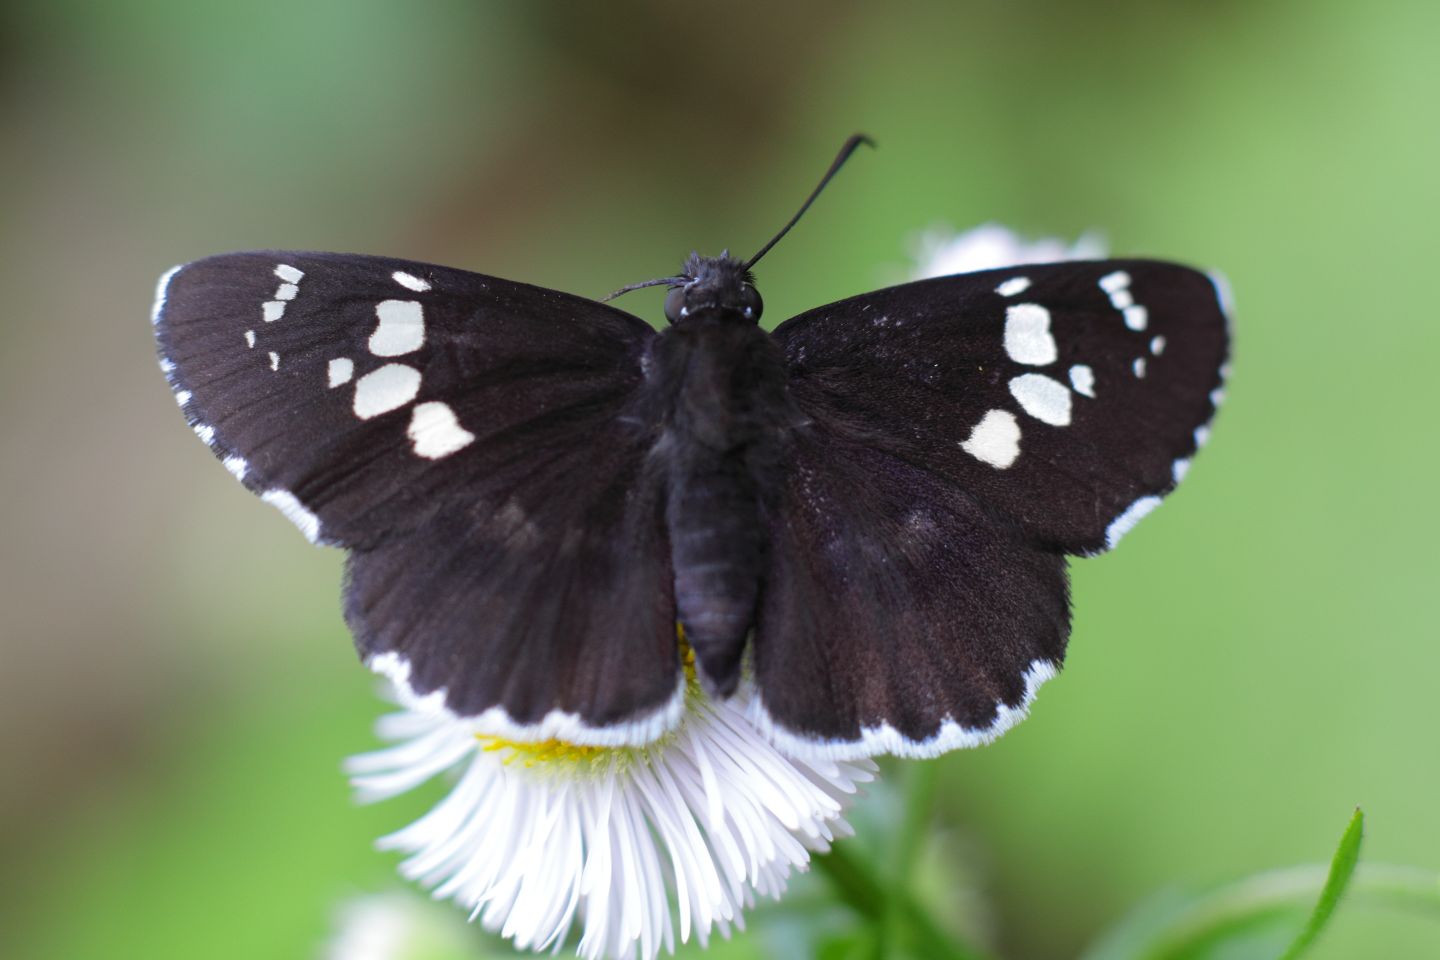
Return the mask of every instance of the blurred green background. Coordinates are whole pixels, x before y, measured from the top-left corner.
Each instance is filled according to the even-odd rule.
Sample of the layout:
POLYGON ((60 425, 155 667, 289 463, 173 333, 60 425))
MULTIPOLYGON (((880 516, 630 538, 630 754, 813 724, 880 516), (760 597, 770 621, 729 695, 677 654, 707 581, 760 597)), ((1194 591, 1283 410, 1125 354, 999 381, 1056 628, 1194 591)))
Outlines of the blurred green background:
MULTIPOLYGON (((341 555, 309 548, 279 514, 245 495, 186 428, 155 365, 147 315, 156 277, 169 265, 217 251, 266 246, 384 253, 462 266, 591 295, 671 271, 690 249, 751 251, 786 218, 850 131, 877 137, 759 272, 770 321, 890 281, 904 271, 918 230, 999 221, 1034 235, 1102 230, 1114 249, 1222 268, 1238 299, 1236 365, 1227 406, 1183 490, 1110 556, 1073 565, 1076 623, 1067 671, 1044 690, 1030 719, 992 747, 943 759, 940 815, 956 878, 942 893, 976 938, 1011 960, 1067 957, 1157 889, 1197 889, 1273 866, 1325 859, 1354 804, 1368 813, 1366 859, 1440 866, 1440 641, 1433 606, 1438 564, 1435 225, 1440 208, 1440 6, 1429 2, 659 3, 360 2, 196 4, 180 0, 60 1, 0 8, 0 284, 5 300, 0 358, 0 750, 0 955, 9 958, 263 958, 315 956, 347 897, 401 887, 371 839, 423 808, 423 802, 353 807, 337 763, 372 745, 373 685, 353 656, 336 604, 341 555)), ((1352 904, 1314 955, 1325 958, 1440 956, 1435 919, 1352 904)), ((761 924, 726 956, 783 955, 784 923, 761 924)), ((661 296, 645 291, 627 307, 658 319, 661 296)))

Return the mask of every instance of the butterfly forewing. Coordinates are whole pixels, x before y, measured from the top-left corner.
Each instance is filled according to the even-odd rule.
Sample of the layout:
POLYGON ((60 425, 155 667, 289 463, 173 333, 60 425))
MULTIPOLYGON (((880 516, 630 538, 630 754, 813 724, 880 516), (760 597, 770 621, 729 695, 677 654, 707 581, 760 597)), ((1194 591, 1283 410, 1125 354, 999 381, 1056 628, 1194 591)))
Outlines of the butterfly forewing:
POLYGON ((161 356, 182 407, 200 434, 250 488, 290 506, 324 542, 360 547, 415 524, 439 499, 511 485, 528 452, 567 445, 613 417, 640 381, 639 357, 653 332, 638 318, 580 298, 457 270, 387 258, 263 251, 213 257, 178 268, 163 285, 156 320, 161 356))
POLYGON ((680 676, 663 521, 641 476, 649 441, 636 394, 652 329, 635 317, 589 300, 463 271, 386 258, 295 252, 256 252, 213 257, 180 267, 162 280, 154 315, 162 366, 191 425, 244 484, 284 511, 313 540, 352 549, 346 611, 362 654, 424 695, 443 689, 448 707, 467 716, 484 715, 502 734, 611 742, 644 741, 671 723, 680 676), (612 676, 615 662, 627 664, 622 683, 612 676))
POLYGON ((1087 555, 1107 549, 1183 475, 1215 409, 1228 343, 1226 320, 1212 279, 1180 265, 1148 261, 1116 260, 1026 266, 928 280, 879 291, 807 312, 781 325, 774 334, 786 350, 796 402, 865 442, 958 485, 1018 524, 1040 545, 1087 555))

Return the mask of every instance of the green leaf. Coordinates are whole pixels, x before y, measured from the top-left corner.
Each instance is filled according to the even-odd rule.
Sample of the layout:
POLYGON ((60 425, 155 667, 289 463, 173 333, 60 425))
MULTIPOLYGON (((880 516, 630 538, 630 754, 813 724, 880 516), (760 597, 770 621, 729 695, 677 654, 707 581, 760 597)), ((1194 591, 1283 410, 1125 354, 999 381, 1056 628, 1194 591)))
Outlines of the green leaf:
POLYGON ((1295 960, 1309 948, 1330 919, 1342 895, 1350 888, 1353 896, 1383 906, 1440 912, 1440 876, 1433 871, 1391 866, 1357 867, 1364 817, 1358 809, 1341 839, 1328 871, 1321 865, 1291 867, 1250 876, 1200 896, 1184 896, 1172 891, 1145 902, 1082 954, 1082 960, 1184 960, 1237 955, 1295 960), (1298 936, 1283 931, 1285 924, 1294 924, 1308 907, 1311 916, 1298 936))
POLYGON ((1358 863, 1363 834, 1363 812, 1357 807, 1332 859, 1329 873, 1323 889, 1305 926, 1282 956, 1280 960, 1298 960, 1312 945, 1328 923, 1348 886, 1358 863))

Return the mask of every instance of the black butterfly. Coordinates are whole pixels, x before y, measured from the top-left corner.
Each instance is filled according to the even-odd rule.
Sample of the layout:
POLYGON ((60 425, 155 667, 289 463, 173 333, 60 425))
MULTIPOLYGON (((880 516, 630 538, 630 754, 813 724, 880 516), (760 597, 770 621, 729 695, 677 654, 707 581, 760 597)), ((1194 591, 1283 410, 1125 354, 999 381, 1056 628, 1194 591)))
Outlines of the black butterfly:
MULTIPOLYGON (((377 669, 506 738, 612 745, 648 743, 679 721, 685 684, 677 621, 712 695, 730 695, 746 669, 754 679, 751 717, 784 748, 839 758, 883 752, 925 756, 991 739, 1013 723, 1063 658, 1069 622, 1065 555, 1104 552, 1179 481, 1218 403, 1228 339, 1223 304, 1208 276, 1182 266, 1142 260, 1055 263, 994 270, 904 284, 810 310, 766 333, 750 268, 775 240, 748 261, 692 255, 668 285, 664 331, 601 302, 465 271, 381 257, 297 252, 247 252, 211 257, 174 269, 161 280, 154 315, 162 366, 190 423, 237 478, 292 519, 310 540, 349 550, 344 610, 362 656, 377 669)), ((861 139, 853 137, 821 183, 821 188, 861 139)))

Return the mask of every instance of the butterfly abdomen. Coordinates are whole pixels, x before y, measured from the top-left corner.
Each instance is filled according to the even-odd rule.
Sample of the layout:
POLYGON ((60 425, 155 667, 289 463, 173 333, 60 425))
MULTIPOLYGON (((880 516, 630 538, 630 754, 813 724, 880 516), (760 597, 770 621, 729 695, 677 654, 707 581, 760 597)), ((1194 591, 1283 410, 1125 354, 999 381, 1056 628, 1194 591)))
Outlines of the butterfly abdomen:
POLYGON ((741 655, 755 616, 763 558, 758 508, 752 481, 742 473, 743 460, 715 463, 712 468, 672 474, 666 516, 671 548, 677 616, 700 663, 702 679, 719 695, 729 695, 738 681, 741 655))
POLYGON ((654 362, 656 393, 666 408, 664 433, 654 452, 662 462, 667 485, 666 522, 670 543, 677 617, 699 661, 701 678, 716 694, 725 695, 736 689, 746 640, 753 626, 765 561, 764 529, 760 511, 761 465, 774 461, 788 407, 781 356, 770 337, 753 324, 721 322, 672 326, 655 346, 654 362))

